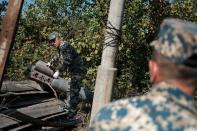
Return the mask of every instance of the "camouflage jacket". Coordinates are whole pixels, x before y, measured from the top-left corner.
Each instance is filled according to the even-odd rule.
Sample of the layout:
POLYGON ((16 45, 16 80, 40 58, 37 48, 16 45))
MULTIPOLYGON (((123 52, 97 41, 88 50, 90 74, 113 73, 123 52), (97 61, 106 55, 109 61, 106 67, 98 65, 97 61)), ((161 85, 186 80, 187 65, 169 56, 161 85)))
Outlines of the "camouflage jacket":
POLYGON ((136 97, 122 100, 112 103, 104 107, 98 112, 90 126, 88 130, 91 131, 97 130, 104 131, 149 131, 184 131, 182 130, 191 131, 197 131, 197 111, 194 106, 194 102, 192 97, 185 94, 177 88, 171 85, 167 84, 163 82, 155 86, 149 93, 145 95, 140 97, 136 97))
POLYGON ((84 73, 85 68, 83 62, 82 58, 80 56, 76 51, 69 43, 65 42, 62 45, 61 43, 59 50, 58 48, 58 53, 54 56, 50 62, 56 69, 57 70, 58 70, 62 73, 66 71, 66 72, 68 71, 72 74, 79 74, 84 73))

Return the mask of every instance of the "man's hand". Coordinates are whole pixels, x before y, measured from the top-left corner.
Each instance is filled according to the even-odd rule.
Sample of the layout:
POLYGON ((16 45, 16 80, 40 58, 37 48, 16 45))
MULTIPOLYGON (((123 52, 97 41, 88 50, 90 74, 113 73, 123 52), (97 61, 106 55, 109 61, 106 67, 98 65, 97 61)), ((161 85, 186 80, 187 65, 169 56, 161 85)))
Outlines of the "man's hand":
POLYGON ((51 63, 49 62, 45 65, 49 67, 51 66, 51 63))
POLYGON ((58 78, 59 74, 59 73, 58 69, 53 75, 54 78, 58 78))

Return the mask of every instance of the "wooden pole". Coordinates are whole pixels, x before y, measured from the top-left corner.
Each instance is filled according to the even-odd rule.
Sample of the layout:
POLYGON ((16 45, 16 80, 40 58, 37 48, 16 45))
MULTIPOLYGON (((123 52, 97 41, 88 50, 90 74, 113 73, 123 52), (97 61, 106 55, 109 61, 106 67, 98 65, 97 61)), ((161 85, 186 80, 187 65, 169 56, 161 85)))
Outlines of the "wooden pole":
POLYGON ((110 8, 109 10, 107 26, 105 34, 105 40, 104 44, 103 49, 101 64, 98 68, 97 76, 96 81, 94 96, 92 109, 91 114, 91 121, 99 109, 104 105, 109 102, 110 102, 111 96, 112 88, 114 84, 115 76, 116 76, 117 68, 115 68, 115 63, 116 53, 118 48, 118 44, 120 39, 121 31, 121 26, 123 14, 124 6, 124 1, 126 0, 111 0, 110 4, 110 8))
POLYGON ((12 46, 15 38, 15 34, 19 17, 20 13, 23 3, 24 0, 10 0, 9 3, 6 13, 6 15, 4 19, 3 20, 2 29, 0 35, 0 89, 1 87, 4 73, 8 57, 12 46))

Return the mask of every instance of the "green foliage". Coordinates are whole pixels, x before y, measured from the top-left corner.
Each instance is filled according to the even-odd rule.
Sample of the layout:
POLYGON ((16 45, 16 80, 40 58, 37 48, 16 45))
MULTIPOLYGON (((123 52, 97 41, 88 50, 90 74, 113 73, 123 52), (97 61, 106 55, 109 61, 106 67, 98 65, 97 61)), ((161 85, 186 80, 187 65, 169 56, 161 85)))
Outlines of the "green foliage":
POLYGON ((154 40, 157 36, 157 31, 158 33, 159 26, 164 18, 169 17, 173 17, 187 20, 191 21, 196 22, 196 14, 197 10, 196 6, 197 4, 194 0, 190 0, 186 1, 180 0, 172 4, 165 3, 165 1, 152 0, 148 0, 145 2, 141 0, 134 0, 130 1, 126 1, 124 17, 122 35, 122 42, 119 48, 119 50, 117 62, 117 66, 119 70, 117 80, 118 83, 114 92, 116 97, 119 98, 125 97, 133 95, 137 95, 146 92, 150 86, 149 82, 148 65, 148 60, 151 54, 151 49, 149 43, 154 40))
MULTIPOLYGON (((17 32, 16 41, 12 50, 7 70, 6 77, 7 79, 16 80, 26 79, 23 73, 26 67, 40 59, 46 61, 50 59, 55 50, 47 45, 47 35, 52 31, 57 31, 61 33, 65 40, 69 41, 74 46, 84 59, 87 69, 87 74, 83 82, 85 85, 93 90, 96 77, 97 66, 100 65, 104 37, 104 33, 109 7, 109 0, 99 0, 93 1, 79 0, 75 1, 65 0, 36 0, 35 3, 30 5, 22 14, 19 27, 17 32)), ((155 39, 160 24, 163 19, 167 17, 172 17, 179 18, 196 22, 197 20, 197 5, 195 0, 179 0, 172 4, 168 4, 161 0, 127 0, 125 4, 122 33, 122 41, 119 47, 116 63, 118 70, 116 85, 114 91, 114 98, 125 97, 138 94, 145 92, 149 89, 149 77, 147 63, 151 53, 149 43, 155 39)))

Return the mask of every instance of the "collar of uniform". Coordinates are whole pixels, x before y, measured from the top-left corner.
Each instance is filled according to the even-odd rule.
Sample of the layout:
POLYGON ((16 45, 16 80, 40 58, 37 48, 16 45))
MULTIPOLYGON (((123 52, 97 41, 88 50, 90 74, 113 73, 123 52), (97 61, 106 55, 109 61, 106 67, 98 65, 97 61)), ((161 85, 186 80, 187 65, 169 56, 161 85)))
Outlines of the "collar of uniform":
POLYGON ((191 101, 193 100, 193 97, 186 94, 180 90, 180 89, 173 85, 171 85, 165 82, 162 82, 154 85, 154 89, 153 90, 157 91, 155 92, 160 92, 159 94, 161 93, 169 96, 170 97, 171 97, 178 100, 191 101))
POLYGON ((60 43, 60 48, 62 48, 65 44, 67 42, 63 41, 64 42, 60 43))
POLYGON ((70 44, 66 41, 63 41, 60 45, 60 49, 64 49, 68 47, 69 45, 70 44))

